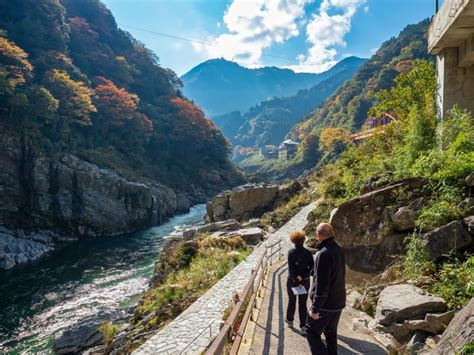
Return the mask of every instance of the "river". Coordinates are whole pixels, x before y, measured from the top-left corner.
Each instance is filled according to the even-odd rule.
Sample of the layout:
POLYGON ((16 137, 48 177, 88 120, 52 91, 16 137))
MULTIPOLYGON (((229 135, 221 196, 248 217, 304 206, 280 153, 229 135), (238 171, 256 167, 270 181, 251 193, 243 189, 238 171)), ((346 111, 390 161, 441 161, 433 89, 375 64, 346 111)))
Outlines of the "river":
POLYGON ((165 224, 137 233, 122 236, 84 239, 65 246, 39 261, 7 271, 0 271, 0 353, 6 352, 10 354, 29 353, 51 353, 54 335, 85 317, 96 314, 100 311, 111 311, 128 308, 135 303, 146 289, 153 270, 154 263, 166 238, 175 235, 187 227, 202 223, 206 205, 198 205, 191 208, 189 213, 173 217, 165 224))

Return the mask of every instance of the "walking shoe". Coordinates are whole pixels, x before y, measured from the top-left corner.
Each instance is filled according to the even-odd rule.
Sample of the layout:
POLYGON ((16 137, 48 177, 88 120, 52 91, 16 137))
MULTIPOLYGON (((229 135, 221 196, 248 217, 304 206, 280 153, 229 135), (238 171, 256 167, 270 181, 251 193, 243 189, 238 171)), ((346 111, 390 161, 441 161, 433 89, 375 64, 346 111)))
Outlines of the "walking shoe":
POLYGON ((306 328, 307 327, 303 326, 301 327, 300 328, 300 334, 305 337, 307 336, 306 328))
POLYGON ((285 320, 285 321, 289 327, 293 328, 293 321, 285 320))

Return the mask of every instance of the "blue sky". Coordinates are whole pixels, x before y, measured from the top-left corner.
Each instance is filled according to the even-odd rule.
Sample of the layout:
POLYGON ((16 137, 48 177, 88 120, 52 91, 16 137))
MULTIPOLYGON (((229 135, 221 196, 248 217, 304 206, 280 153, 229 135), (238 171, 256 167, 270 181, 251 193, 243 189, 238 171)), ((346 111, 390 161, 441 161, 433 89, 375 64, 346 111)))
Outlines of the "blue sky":
POLYGON ((162 66, 170 68, 181 75, 205 60, 217 57, 223 57, 248 67, 269 66, 288 67, 296 71, 317 72, 325 70, 338 61, 349 55, 368 57, 386 40, 398 34, 406 25, 418 22, 434 14, 434 0, 103 0, 115 16, 119 26, 143 42, 159 56, 162 66), (143 31, 139 29, 195 40, 206 44, 188 42, 143 31))

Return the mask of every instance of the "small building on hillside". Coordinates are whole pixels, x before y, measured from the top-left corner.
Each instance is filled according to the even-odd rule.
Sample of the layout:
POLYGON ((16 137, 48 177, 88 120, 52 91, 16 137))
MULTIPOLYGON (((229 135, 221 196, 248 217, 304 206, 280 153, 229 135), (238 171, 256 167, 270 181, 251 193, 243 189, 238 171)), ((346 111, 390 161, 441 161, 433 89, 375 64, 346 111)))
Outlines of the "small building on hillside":
POLYGON ((278 158, 281 160, 290 160, 294 158, 296 154, 299 145, 300 144, 291 140, 284 140, 286 141, 282 142, 278 148, 278 158))
POLYGON ((392 121, 396 120, 392 114, 388 113, 384 113, 379 117, 373 117, 367 118, 363 125, 361 130, 357 133, 352 135, 351 139, 354 143, 358 143, 368 138, 372 137, 376 134, 383 134, 384 132, 383 126, 387 125, 392 121))
POLYGON ((268 160, 271 159, 277 159, 278 157, 278 150, 276 146, 274 145, 266 145, 260 148, 260 153, 264 158, 268 160))

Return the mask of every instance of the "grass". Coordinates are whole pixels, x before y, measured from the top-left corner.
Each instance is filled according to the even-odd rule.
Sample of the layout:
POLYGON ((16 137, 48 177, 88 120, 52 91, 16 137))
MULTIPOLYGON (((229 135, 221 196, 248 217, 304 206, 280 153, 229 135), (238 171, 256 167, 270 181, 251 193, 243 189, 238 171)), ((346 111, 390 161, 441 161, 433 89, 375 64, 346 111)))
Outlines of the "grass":
POLYGON ((142 302, 135 312, 136 315, 155 314, 148 322, 150 327, 158 327, 167 321, 174 318, 176 310, 183 310, 212 286, 249 255, 251 250, 246 245, 240 237, 236 237, 223 239, 213 239, 208 236, 198 240, 198 246, 197 253, 191 260, 188 265, 169 275, 162 284, 149 289, 145 295, 142 302), (170 308, 171 305, 175 306, 170 308))
POLYGON ((415 233, 406 239, 407 247, 407 252, 404 258, 402 269, 402 274, 404 278, 415 282, 425 276, 430 276, 433 280, 432 284, 428 287, 428 291, 443 298, 447 302, 449 309, 457 309, 462 307, 467 304, 474 295, 474 256, 465 255, 463 259, 450 257, 447 262, 437 265, 431 260, 428 254, 422 245, 421 240, 418 234, 415 233))
POLYGON ((290 198, 288 202, 278 207, 273 213, 266 215, 261 219, 263 223, 271 225, 275 228, 279 228, 291 219, 295 215, 305 206, 311 202, 311 197, 305 189, 290 198))

